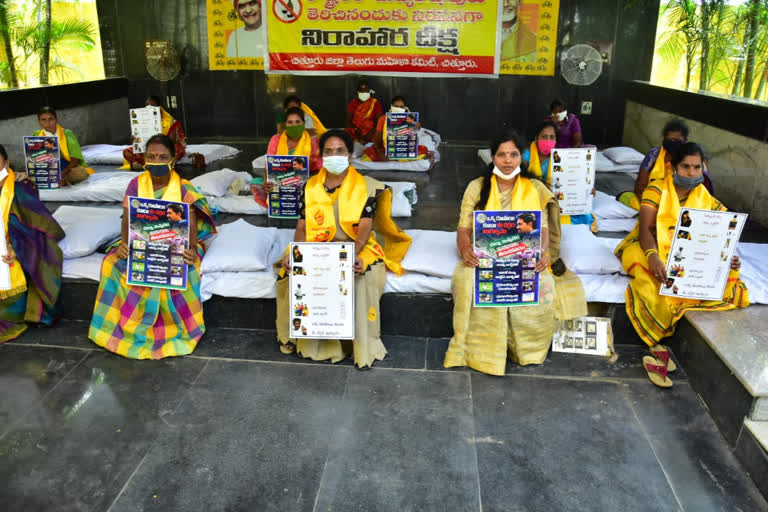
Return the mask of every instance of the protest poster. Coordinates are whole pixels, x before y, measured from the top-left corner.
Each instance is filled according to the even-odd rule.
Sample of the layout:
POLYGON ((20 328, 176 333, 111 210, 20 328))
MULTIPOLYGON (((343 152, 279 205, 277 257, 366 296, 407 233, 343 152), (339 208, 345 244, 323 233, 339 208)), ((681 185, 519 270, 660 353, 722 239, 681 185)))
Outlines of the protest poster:
POLYGON ((162 132, 161 112, 159 107, 148 106, 143 108, 130 109, 130 115, 131 131, 133 139, 132 145, 134 153, 144 153, 146 149, 146 143, 149 138, 162 132))
POLYGON ((130 196, 128 200, 129 208, 129 230, 128 237, 129 251, 126 274, 127 284, 132 285, 182 290, 187 288, 187 265, 184 260, 184 251, 189 248, 189 205, 185 203, 136 197, 130 196))
POLYGON ((562 215, 578 215, 591 213, 594 197, 592 193, 595 181, 595 172, 596 150, 592 148, 583 148, 561 149, 552 149, 549 172, 552 193, 557 197, 562 215))
POLYGON ((389 160, 416 160, 418 157, 418 133, 417 124, 419 121, 419 112, 413 112, 397 113, 387 112, 386 117, 385 144, 386 154, 389 160))
POLYGON ((290 244, 290 338, 354 340, 355 328, 354 295, 354 272, 355 248, 353 242, 335 243, 316 243, 294 242, 290 244))
POLYGON ((263 70, 265 54, 267 50, 266 31, 266 9, 272 9, 277 0, 206 0, 208 59, 210 70, 263 70))
POLYGON ((553 336, 552 351, 556 352, 603 356, 608 357, 613 354, 613 334, 610 318, 596 317, 587 316, 558 323, 558 327, 553 336))
POLYGON ((38 189, 55 189, 60 188, 61 174, 61 164, 59 146, 59 141, 57 136, 24 136, 23 141, 26 165, 26 172, 29 177, 36 185, 38 189))
POLYGON ((500 74, 554 76, 558 52, 557 38, 560 0, 504 0, 499 2, 502 6, 499 46, 500 74))
POLYGON ((660 288, 660 294, 666 296, 702 300, 722 300, 729 274, 731 261, 748 215, 743 213, 694 209, 681 207, 666 265, 666 279, 660 288))
POLYGON ((275 155, 267 155, 267 163, 266 167, 267 181, 272 184, 273 190, 269 195, 268 206, 268 214, 270 218, 281 218, 294 219, 299 218, 299 201, 301 192, 309 176, 309 159, 305 156, 275 155))
POLYGON ((475 268, 475 284, 474 303, 475 307, 504 307, 534 305, 538 304, 539 282, 539 275, 534 268, 541 255, 541 211, 474 211, 474 249, 479 261, 479 266, 475 268))

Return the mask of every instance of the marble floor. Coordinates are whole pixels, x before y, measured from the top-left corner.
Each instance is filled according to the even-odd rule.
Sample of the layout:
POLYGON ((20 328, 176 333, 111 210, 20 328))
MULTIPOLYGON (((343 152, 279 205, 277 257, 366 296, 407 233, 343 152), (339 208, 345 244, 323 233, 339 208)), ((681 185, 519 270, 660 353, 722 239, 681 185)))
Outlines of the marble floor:
POLYGON ((311 362, 279 353, 273 332, 235 329, 210 329, 193 356, 156 361, 132 361, 106 352, 86 340, 87 324, 66 322, 55 328, 32 328, 19 339, 0 346, 0 498, 5 511, 332 511, 543 511, 566 510, 625 511, 764 511, 768 506, 725 442, 680 369, 673 390, 660 390, 649 383, 639 363, 642 346, 618 345, 619 360, 553 354, 543 365, 523 368, 510 364, 505 378, 493 377, 470 370, 441 368, 447 339, 384 337, 390 357, 369 371, 357 371, 348 361, 335 365, 311 362))

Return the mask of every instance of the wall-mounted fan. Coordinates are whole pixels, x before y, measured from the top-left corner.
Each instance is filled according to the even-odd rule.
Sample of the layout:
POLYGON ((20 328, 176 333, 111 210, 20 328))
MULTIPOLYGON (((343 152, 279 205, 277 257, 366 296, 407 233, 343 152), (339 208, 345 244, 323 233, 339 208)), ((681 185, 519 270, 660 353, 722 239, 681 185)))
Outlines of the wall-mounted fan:
POLYGON ((151 76, 160 81, 166 82, 175 79, 178 75, 181 69, 179 56, 175 49, 171 46, 169 41, 146 41, 145 57, 146 69, 151 76))
POLYGON ((589 85, 596 81, 602 71, 603 59, 600 53, 594 47, 584 44, 579 44, 566 49, 561 56, 561 74, 568 83, 573 85, 584 86, 589 85))

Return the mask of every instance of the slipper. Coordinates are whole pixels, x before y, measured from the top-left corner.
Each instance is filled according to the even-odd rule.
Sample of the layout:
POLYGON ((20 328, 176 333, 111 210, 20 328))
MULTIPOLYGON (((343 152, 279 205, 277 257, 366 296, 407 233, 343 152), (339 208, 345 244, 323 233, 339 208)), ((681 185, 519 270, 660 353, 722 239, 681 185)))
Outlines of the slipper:
POLYGON ((673 372, 677 370, 676 364, 672 358, 668 347, 660 344, 649 348, 649 350, 654 357, 666 363, 668 372, 673 372))
POLYGON ((294 343, 290 342, 285 343, 279 342, 280 347, 280 351, 284 354, 288 355, 293 354, 296 352, 296 346, 294 343))
POLYGON ((644 356, 642 361, 649 378, 656 386, 664 388, 669 388, 673 386, 673 383, 667 375, 668 371, 665 363, 658 359, 648 356, 644 356))

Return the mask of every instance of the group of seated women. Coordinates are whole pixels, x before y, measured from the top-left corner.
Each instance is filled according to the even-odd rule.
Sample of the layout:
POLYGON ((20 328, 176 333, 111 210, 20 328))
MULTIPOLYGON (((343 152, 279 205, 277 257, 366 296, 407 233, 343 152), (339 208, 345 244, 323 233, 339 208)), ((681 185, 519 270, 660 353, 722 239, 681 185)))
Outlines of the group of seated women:
MULTIPOLYGON (((561 224, 588 221, 560 216, 557 198, 551 192, 547 161, 560 139, 561 112, 553 112, 553 118, 538 124, 530 146, 516 133, 504 134, 492 143, 493 160, 486 173, 468 184, 458 214, 457 247, 461 258, 453 273, 454 333, 443 362, 446 367, 467 366, 489 374, 504 375, 507 358, 522 365, 539 364, 546 358, 557 322, 586 315, 586 300, 581 282, 559 259, 561 224), (473 247, 473 212, 477 210, 541 211, 541 256, 534 266, 540 281, 538 304, 521 308, 474 308, 474 269, 479 263, 473 247)), ((105 254, 89 336, 96 344, 125 357, 154 359, 191 353, 206 331, 200 292, 200 266, 207 242, 217 231, 205 198, 174 170, 179 148, 177 142, 161 133, 148 140, 142 168, 125 191, 122 236, 105 254), (189 268, 188 286, 184 291, 126 285, 128 225, 127 202, 129 195, 188 203, 191 248, 182 255, 189 268)), ((312 111, 297 99, 288 102, 269 152, 308 155, 315 171, 303 189, 294 241, 319 242, 351 241, 355 243, 355 341, 295 339, 291 337, 287 274, 290 258, 274 263, 279 270, 276 327, 280 351, 310 359, 337 362, 351 355, 357 367, 364 370, 386 357, 387 351, 381 340, 379 304, 388 272, 403 273, 401 263, 412 241, 391 219, 392 191, 385 185, 358 172, 351 164, 355 136, 366 135, 359 130, 325 130, 312 111), (306 117, 313 119, 312 130, 322 131, 318 141, 305 126, 306 117)), ((721 301, 701 301, 660 296, 659 286, 665 279, 665 263, 671 243, 671 234, 681 207, 716 210, 726 209, 706 187, 704 153, 698 145, 688 141, 685 125, 668 124, 654 164, 648 163, 649 183, 642 188, 639 224, 615 251, 632 280, 626 292, 626 309, 633 326, 652 351, 642 362, 654 384, 670 387, 669 373, 675 369, 667 348, 659 343, 674 333, 675 323, 690 309, 722 310, 748 306, 748 292, 738 277, 739 261, 733 258, 727 290, 721 301)), ((62 256, 57 243, 65 234, 39 200, 34 185, 11 171, 5 150, 0 145, 0 208, 7 243, 1 260, 10 267, 10 289, 0 291, 0 342, 20 336, 28 322, 52 324, 60 285, 62 256)), ((55 112, 41 111, 40 121, 46 133, 65 132, 56 123, 55 112)), ((84 164, 71 140, 67 140, 72 169, 84 164)))

